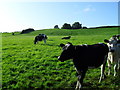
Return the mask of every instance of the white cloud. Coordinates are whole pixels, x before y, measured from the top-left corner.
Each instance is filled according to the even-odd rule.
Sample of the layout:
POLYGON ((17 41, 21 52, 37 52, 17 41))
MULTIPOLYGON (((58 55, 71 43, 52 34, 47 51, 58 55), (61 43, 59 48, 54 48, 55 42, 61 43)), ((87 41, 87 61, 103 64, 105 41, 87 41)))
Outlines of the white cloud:
POLYGON ((90 7, 86 8, 82 11, 86 12, 95 11, 97 9, 92 8, 88 8, 90 7))
POLYGON ((83 11, 87 12, 91 10, 90 8, 85 8, 83 11))
POLYGON ((89 12, 96 11, 96 9, 91 6, 93 5, 90 5, 83 9, 84 12, 89 12))

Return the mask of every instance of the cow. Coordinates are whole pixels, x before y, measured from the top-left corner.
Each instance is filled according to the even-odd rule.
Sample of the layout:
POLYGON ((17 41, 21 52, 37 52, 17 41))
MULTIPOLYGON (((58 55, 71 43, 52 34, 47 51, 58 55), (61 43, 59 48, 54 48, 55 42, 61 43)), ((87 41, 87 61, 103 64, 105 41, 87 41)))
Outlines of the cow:
POLYGON ((108 61, 107 59, 108 65, 108 75, 110 75, 110 69, 111 71, 110 67, 111 69, 111 64, 115 63, 114 64, 114 76, 116 76, 117 72, 118 69, 119 71, 120 65, 119 67, 120 61, 120 41, 118 36, 117 35, 112 37, 108 40, 106 39, 104 40, 107 44, 109 48, 110 53, 109 51, 108 56, 108 61))
POLYGON ((78 76, 78 80, 76 85, 76 89, 80 89, 82 86, 83 80, 88 69, 91 68, 99 68, 97 67, 101 66, 101 75, 99 81, 100 83, 101 81, 101 80, 105 78, 105 74, 104 73, 105 67, 107 60, 108 51, 109 51, 107 44, 102 43, 90 45, 74 45, 71 43, 67 43, 66 45, 64 44, 60 44, 60 48, 61 46, 63 50, 61 54, 58 58, 58 60, 62 61, 60 62, 64 62, 64 61, 69 59, 73 59, 73 62, 77 72, 78 76))
POLYGON ((61 38, 63 39, 70 39, 72 37, 70 36, 66 37, 61 38))
POLYGON ((119 39, 120 35, 120 34, 116 35, 113 35, 112 38, 115 37, 113 38, 119 39))
POLYGON ((34 44, 37 44, 39 40, 40 41, 44 40, 44 43, 46 43, 47 36, 44 34, 39 34, 39 35, 35 37, 34 42, 34 44))

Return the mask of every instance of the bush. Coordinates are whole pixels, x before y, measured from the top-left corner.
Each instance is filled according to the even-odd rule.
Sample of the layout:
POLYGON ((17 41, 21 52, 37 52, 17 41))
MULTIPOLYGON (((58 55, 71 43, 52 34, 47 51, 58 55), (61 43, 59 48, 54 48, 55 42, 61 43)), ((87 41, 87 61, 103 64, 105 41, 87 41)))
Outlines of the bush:
POLYGON ((83 29, 87 29, 88 28, 84 26, 83 29))
POLYGON ((62 29, 72 29, 71 25, 66 23, 62 26, 62 29))
POLYGON ((80 22, 76 22, 72 25, 72 29, 81 29, 82 28, 82 24, 78 23, 80 22))
POLYGON ((28 33, 33 32, 31 31, 36 31, 32 28, 27 28, 29 29, 22 30, 21 34, 28 33))
POLYGON ((59 29, 58 25, 56 25, 55 24, 54 29, 59 29))

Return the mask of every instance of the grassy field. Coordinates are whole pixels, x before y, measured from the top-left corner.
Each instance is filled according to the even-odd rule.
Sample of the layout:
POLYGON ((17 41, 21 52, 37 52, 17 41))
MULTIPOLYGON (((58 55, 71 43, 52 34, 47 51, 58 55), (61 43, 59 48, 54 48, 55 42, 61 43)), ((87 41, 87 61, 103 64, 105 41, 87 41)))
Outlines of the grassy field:
MULTIPOLYGON (((75 88, 76 82, 77 81, 76 72, 74 68, 73 62, 70 60, 64 61, 66 62, 61 62, 57 60, 57 56, 59 56, 62 51, 60 47, 59 46, 60 43, 64 43, 71 42, 75 45, 83 44, 87 44, 102 43, 105 38, 108 39, 112 36, 116 34, 118 34, 118 28, 104 28, 100 29, 90 29, 72 30, 54 29, 50 29, 35 31, 27 34, 23 34, 15 33, 14 37, 11 33, 3 33, 2 36, 2 88, 11 90, 12 89, 45 89, 50 88, 52 89, 75 88), (34 37, 40 33, 43 33, 47 35, 48 35, 47 45, 43 43, 45 42, 40 42, 36 45, 33 44, 34 37), (68 35, 72 36, 72 38, 68 40, 62 40, 61 38, 64 36, 70 36, 68 35)), ((100 68, 96 68, 98 69, 92 69, 88 70, 86 76, 84 80, 84 88, 93 89, 100 89, 98 88, 105 89, 113 89, 111 88, 118 90, 118 89, 120 85, 120 80, 119 75, 115 77, 113 77, 113 68, 112 70, 112 74, 100 83, 98 83, 100 75, 100 68)), ((107 73, 107 67, 106 65, 106 75, 107 73)))

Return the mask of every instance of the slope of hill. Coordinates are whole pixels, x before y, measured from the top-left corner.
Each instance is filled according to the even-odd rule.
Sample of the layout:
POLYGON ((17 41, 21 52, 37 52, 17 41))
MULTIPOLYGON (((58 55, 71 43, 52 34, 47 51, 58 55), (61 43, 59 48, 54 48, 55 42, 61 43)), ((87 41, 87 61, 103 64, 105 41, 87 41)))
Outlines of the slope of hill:
POLYGON ((38 35, 39 33, 43 33, 47 35, 53 36, 57 36, 58 35, 62 36, 69 35, 67 36, 71 35, 75 36, 76 35, 95 35, 93 34, 98 35, 109 35, 107 34, 111 35, 115 34, 113 33, 118 34, 118 28, 116 27, 113 28, 103 28, 89 29, 51 29, 37 30, 33 32, 26 34, 27 35, 38 35))

